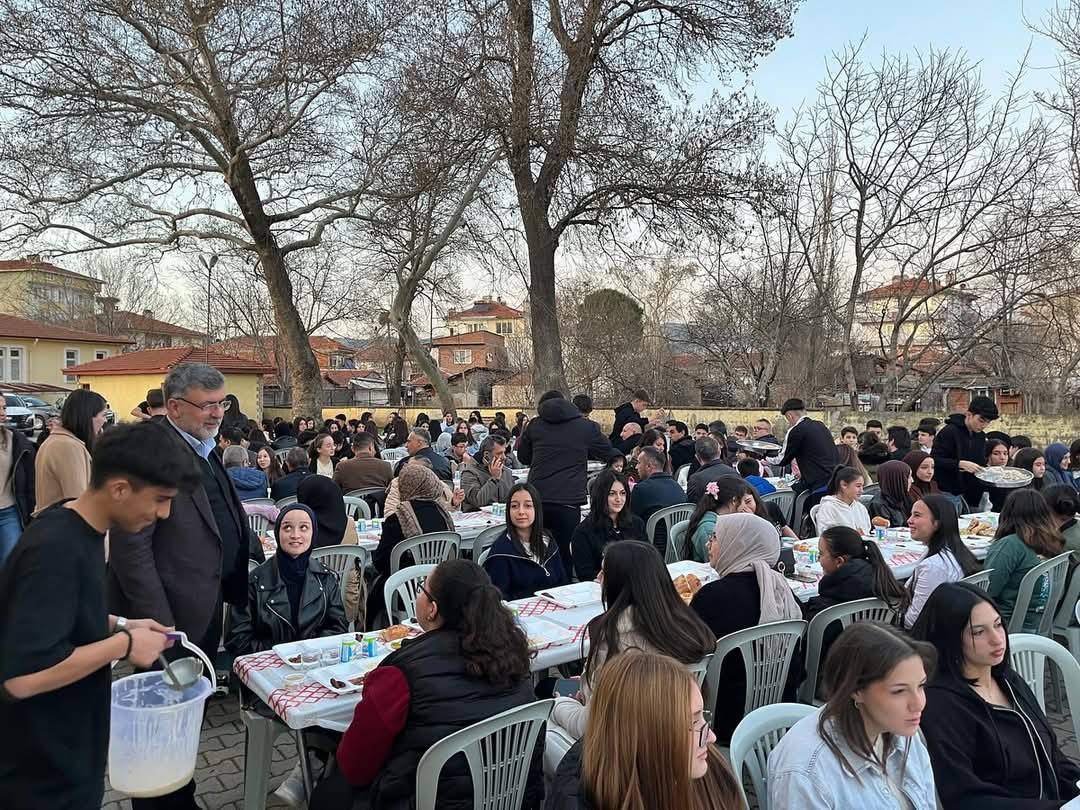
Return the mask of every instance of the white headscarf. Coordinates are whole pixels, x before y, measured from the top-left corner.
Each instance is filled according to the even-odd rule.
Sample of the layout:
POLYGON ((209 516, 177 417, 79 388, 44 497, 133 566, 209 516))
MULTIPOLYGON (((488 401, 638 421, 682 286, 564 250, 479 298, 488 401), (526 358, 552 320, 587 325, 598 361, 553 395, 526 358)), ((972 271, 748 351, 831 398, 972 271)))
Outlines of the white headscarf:
POLYGON ((730 574, 753 571, 757 579, 760 593, 760 623, 802 618, 802 611, 783 575, 773 569, 780 556, 780 538, 775 526, 767 520, 753 514, 718 515, 714 533, 719 552, 714 567, 721 579, 730 574))

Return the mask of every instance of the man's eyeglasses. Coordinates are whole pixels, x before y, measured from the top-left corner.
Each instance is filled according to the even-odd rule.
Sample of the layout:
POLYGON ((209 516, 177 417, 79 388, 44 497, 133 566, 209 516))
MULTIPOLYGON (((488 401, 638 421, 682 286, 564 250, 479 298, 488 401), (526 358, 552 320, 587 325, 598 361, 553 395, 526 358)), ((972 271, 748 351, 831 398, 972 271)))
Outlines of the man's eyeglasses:
POLYGON ((195 403, 183 397, 175 397, 173 398, 182 401, 207 414, 219 408, 222 412, 228 411, 231 406, 231 401, 226 399, 225 400, 208 402, 201 404, 195 403))

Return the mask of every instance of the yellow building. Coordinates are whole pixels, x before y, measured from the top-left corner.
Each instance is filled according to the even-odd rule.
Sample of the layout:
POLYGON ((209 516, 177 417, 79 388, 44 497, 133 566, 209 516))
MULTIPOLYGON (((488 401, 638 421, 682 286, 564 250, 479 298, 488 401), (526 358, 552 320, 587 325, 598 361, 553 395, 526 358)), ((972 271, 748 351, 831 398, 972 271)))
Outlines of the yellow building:
POLYGON ((38 255, 31 255, 21 259, 0 261, 0 312, 24 318, 54 322, 68 321, 94 315, 96 297, 101 293, 103 281, 67 270, 45 261, 38 255))
POLYGON ((130 412, 144 400, 148 391, 161 386, 166 375, 175 367, 184 363, 208 363, 224 374, 226 392, 237 396, 242 411, 250 418, 259 420, 262 413, 262 383, 263 375, 276 373, 273 368, 248 360, 221 354, 191 347, 175 347, 129 352, 75 367, 67 370, 76 376, 79 385, 99 393, 109 402, 119 421, 128 421, 130 412))
POLYGON ((75 377, 65 373, 65 368, 119 354, 129 342, 126 338, 101 335, 7 315, 0 315, 0 383, 33 383, 57 386, 70 386, 75 383, 75 377))
POLYGON ((520 338, 526 336, 526 322, 523 312, 508 306, 503 300, 486 297, 475 301, 470 308, 463 310, 450 310, 447 315, 447 326, 450 336, 483 330, 508 338, 520 338))
POLYGON ((948 312, 951 304, 961 308, 974 297, 966 291, 963 284, 952 286, 940 285, 928 279, 894 276, 888 283, 863 292, 856 315, 855 339, 870 351, 877 351, 888 347, 894 326, 903 317, 898 336, 898 346, 903 348, 911 337, 911 347, 922 347, 939 337, 949 324, 948 312))

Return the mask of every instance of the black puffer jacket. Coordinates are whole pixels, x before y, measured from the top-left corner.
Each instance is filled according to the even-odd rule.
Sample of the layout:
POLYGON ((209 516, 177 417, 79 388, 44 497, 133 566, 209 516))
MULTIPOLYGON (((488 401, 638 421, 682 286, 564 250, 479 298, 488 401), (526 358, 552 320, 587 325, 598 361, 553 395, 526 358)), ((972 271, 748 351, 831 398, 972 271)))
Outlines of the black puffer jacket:
POLYGON ((543 503, 579 506, 587 502, 587 460, 591 457, 606 461, 619 454, 602 434, 597 424, 585 418, 573 404, 564 398, 545 400, 538 406, 538 417, 530 421, 521 436, 517 450, 518 461, 530 467, 528 481, 536 487, 543 503))
POLYGON ((874 596, 873 587, 873 569, 870 563, 863 559, 854 558, 849 560, 837 570, 823 576, 818 585, 818 594, 806 601, 803 610, 807 621, 824 609, 839 604, 874 596))
POLYGON ((986 463, 985 443, 986 437, 984 432, 973 432, 967 427, 964 413, 951 414, 935 437, 931 455, 935 462, 934 477, 942 491, 958 495, 962 495, 973 508, 980 500, 984 487, 974 476, 959 469, 959 461, 968 460, 981 466, 986 463))
POLYGON ((559 764, 544 806, 545 810, 593 810, 593 805, 587 800, 581 787, 582 755, 582 741, 578 740, 567 752, 559 764))
POLYGON ((22 433, 8 430, 7 435, 12 442, 12 467, 10 471, 10 479, 16 508, 23 527, 27 526, 35 509, 35 451, 29 440, 22 433))
POLYGON ((910 503, 904 504, 898 504, 882 492, 874 495, 868 507, 868 511, 871 517, 881 517, 889 520, 889 527, 903 527, 907 525, 907 521, 910 515, 910 503))
MULTIPOLYGON (((425 752, 435 743, 454 732, 507 710, 532 702, 534 698, 531 681, 527 678, 515 686, 501 688, 466 674, 459 634, 449 630, 434 630, 408 642, 385 659, 381 666, 398 668, 406 679, 409 689, 409 705, 405 726, 395 739, 384 765, 370 790, 370 806, 379 810, 409 810, 415 795, 417 765, 425 752)), ((463 755, 457 755, 449 760, 439 776, 438 810, 473 810, 472 782, 463 755)), ((531 762, 522 810, 540 810, 543 794, 543 762, 544 734, 541 730, 531 762)))
POLYGON ((291 609, 285 585, 278 572, 276 558, 272 558, 250 573, 248 583, 248 598, 246 604, 230 606, 230 627, 225 646, 232 654, 239 655, 268 650, 277 644, 345 633, 348 628, 337 574, 327 569, 317 560, 309 560, 299 611, 299 628, 294 628, 290 617, 291 609))

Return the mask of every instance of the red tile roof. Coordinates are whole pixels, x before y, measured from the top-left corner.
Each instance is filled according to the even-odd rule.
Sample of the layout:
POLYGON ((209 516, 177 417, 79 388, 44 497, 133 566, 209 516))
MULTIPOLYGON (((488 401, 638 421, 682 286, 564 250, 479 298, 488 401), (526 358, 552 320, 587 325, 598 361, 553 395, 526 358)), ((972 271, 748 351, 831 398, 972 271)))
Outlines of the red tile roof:
POLYGON ((939 286, 924 278, 919 279, 894 277, 889 283, 866 291, 865 296, 869 298, 885 298, 912 295, 924 295, 928 293, 938 291, 939 286))
POLYGON ((435 346, 464 345, 490 345, 503 346, 505 342, 504 336, 485 330, 478 330, 459 334, 436 338, 431 342, 435 346))
POLYGON ((77 328, 104 333, 128 331, 161 334, 199 339, 204 339, 204 334, 181 326, 129 311, 117 310, 110 315, 99 313, 92 316, 75 320, 71 323, 77 328))
POLYGON ((65 276, 71 278, 93 282, 102 287, 103 282, 90 276, 70 271, 43 260, 38 256, 28 256, 23 258, 14 260, 0 260, 0 272, 17 272, 31 270, 36 270, 65 276))
POLYGON ((514 319, 523 317, 522 311, 510 307, 500 301, 486 300, 478 300, 468 309, 448 313, 448 320, 454 320, 484 318, 493 318, 514 319))
POLYGON ((133 342, 127 338, 105 335, 64 327, 49 323, 21 318, 9 315, 0 315, 0 337, 64 341, 90 342, 100 344, 129 344, 133 342))
POLYGON ((275 368, 246 359, 219 353, 212 350, 208 353, 204 348, 186 347, 173 347, 146 350, 124 353, 100 360, 62 369, 66 375, 93 376, 164 373, 183 363, 207 363, 223 372, 262 374, 275 373, 275 368))

